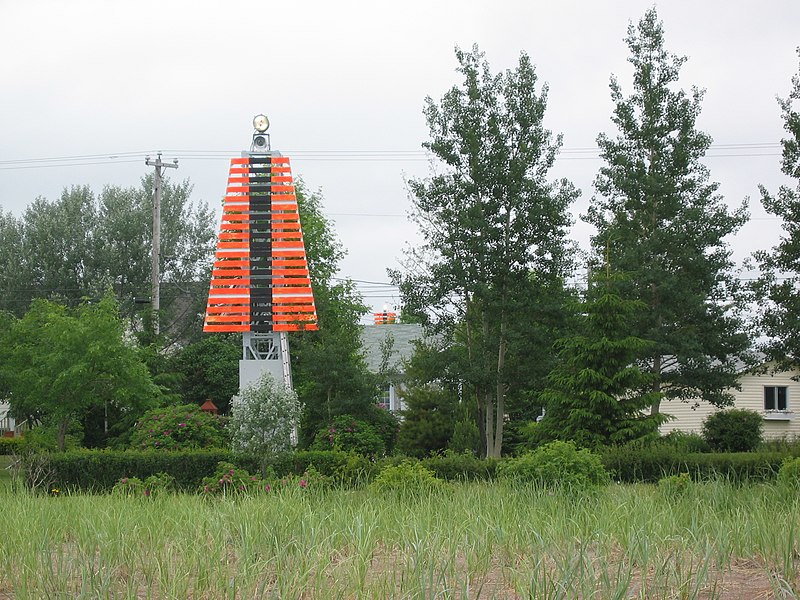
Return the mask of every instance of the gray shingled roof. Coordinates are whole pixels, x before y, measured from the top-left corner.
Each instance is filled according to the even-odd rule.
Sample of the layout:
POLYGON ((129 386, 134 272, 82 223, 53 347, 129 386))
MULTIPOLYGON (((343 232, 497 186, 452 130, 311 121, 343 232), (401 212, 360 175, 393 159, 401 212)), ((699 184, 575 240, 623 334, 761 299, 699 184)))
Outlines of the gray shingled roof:
POLYGON ((422 326, 418 324, 386 324, 384 325, 370 325, 362 326, 361 337, 367 364, 370 371, 375 372, 379 371, 382 359, 381 344, 390 334, 394 339, 389 367, 394 367, 403 372, 403 362, 411 357, 414 351, 413 340, 421 340, 424 336, 422 326))

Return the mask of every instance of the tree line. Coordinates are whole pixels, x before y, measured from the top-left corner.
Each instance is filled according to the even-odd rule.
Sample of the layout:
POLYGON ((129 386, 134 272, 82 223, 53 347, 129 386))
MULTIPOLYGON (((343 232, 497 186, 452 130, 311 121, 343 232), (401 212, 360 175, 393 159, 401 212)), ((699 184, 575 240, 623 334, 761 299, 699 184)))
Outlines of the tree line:
MULTIPOLYGON (((570 181, 549 177, 563 140, 544 126, 548 90, 524 52, 515 68, 494 74, 479 47, 455 51, 462 80, 438 101, 426 98, 424 112, 431 137, 423 144, 434 157, 434 176, 409 181, 414 218, 425 242, 407 253, 404 268, 390 273, 402 293, 404 320, 423 323, 429 334, 405 369, 407 410, 396 441, 397 423, 374 403, 385 374, 371 374, 365 366, 358 322, 367 310, 351 281, 334 279, 344 252, 322 207, 322 198, 299 182, 297 192, 321 330, 292 334, 290 342, 296 388, 303 407, 300 442, 307 447, 336 419, 352 414, 384 436, 384 446, 412 454, 450 448, 495 456, 554 439, 571 439, 586 447, 627 442, 657 435, 663 399, 728 405, 742 366, 754 363, 753 320, 746 316, 754 298, 759 299, 758 325, 769 340, 758 349, 783 369, 796 366, 800 304, 796 295, 800 188, 762 189, 764 208, 784 220, 785 236, 776 247, 756 254, 763 275, 750 287, 737 280, 727 238, 747 221, 746 205, 729 210, 702 161, 712 139, 696 127, 704 93, 679 89, 680 71, 686 59, 665 50, 663 26, 653 8, 627 30, 633 91, 626 95, 616 76, 611 78, 614 132, 597 136, 603 162, 585 220, 594 226, 587 289, 568 284, 581 255, 568 237, 571 205, 581 194, 570 181)), ((212 212, 206 203, 190 201, 191 184, 167 182, 164 189, 161 269, 164 283, 160 338, 151 336, 146 307, 135 300, 149 294, 152 176, 135 188, 106 187, 97 197, 87 187, 72 187, 53 203, 39 197, 19 218, 0 212, 0 396, 10 399, 16 415, 54 427, 61 446, 70 430, 90 445, 122 444, 136 416, 152 406, 212 400, 225 412, 238 386, 239 339, 235 336, 200 334, 215 236, 212 212), (97 356, 117 357, 126 374, 100 368, 97 356)), ((800 181, 800 75, 794 77, 788 98, 778 100, 788 136, 783 142, 782 173, 800 181)))
MULTIPOLYGON (((762 187, 764 208, 784 220, 785 235, 777 247, 756 254, 763 276, 751 287, 737 280, 728 239, 748 220, 746 203, 730 211, 702 161, 713 140, 696 126, 704 91, 680 89, 680 70, 687 59, 666 50, 663 26, 654 7, 629 26, 626 38, 632 70, 632 92, 626 94, 617 76, 610 81, 615 131, 597 136, 602 161, 584 220, 593 225, 588 290, 576 290, 567 283, 579 256, 565 235, 570 224, 568 209, 579 193, 570 182, 549 177, 562 138, 543 127, 548 88, 539 84, 530 58, 523 52, 515 68, 494 74, 479 47, 455 51, 463 81, 437 101, 427 98, 424 111, 431 136, 424 145, 434 157, 435 175, 409 182, 414 214, 425 242, 408 252, 405 268, 391 273, 401 290, 405 311, 434 331, 426 353, 417 355, 416 387, 449 388, 450 411, 468 412, 477 423, 482 454, 498 457, 503 449, 555 439, 571 439, 590 447, 651 437, 668 417, 659 410, 664 399, 729 406, 742 367, 762 359, 790 369, 800 356, 798 282, 800 188, 782 187, 775 196, 762 187), (765 357, 754 354, 754 324, 771 340, 759 347, 765 357), (444 377, 434 363, 444 353, 453 372, 444 377), (757 324, 747 316, 755 300, 761 308, 757 324)), ((800 98, 800 84, 796 75, 788 98, 779 100, 788 137, 783 140, 783 174, 800 180, 800 118, 794 103, 800 98)), ((414 389, 408 399, 413 409, 430 410, 414 389)))

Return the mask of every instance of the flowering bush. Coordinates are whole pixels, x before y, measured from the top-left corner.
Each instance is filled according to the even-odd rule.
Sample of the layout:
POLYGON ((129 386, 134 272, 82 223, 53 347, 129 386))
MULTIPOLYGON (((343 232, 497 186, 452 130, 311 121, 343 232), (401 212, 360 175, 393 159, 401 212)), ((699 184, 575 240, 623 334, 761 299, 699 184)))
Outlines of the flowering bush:
POLYGON ((335 418, 329 426, 320 430, 316 435, 311 447, 312 450, 339 450, 347 452, 354 452, 363 456, 383 456, 385 449, 385 443, 374 427, 364 421, 358 420, 349 415, 342 415, 335 418))
POLYGON ((203 494, 212 495, 224 495, 249 493, 260 490, 270 491, 271 487, 268 483, 263 481, 259 475, 251 475, 246 469, 238 468, 227 462, 219 462, 215 472, 212 476, 204 478, 199 491, 203 494))
POLYGON ((131 447, 137 449, 179 450, 203 448, 221 448, 227 446, 223 418, 200 411, 198 406, 191 404, 155 409, 147 412, 138 422, 131 436, 131 447))
POLYGON ((175 487, 175 479, 170 475, 162 472, 148 477, 143 481, 136 477, 127 477, 120 479, 111 492, 118 495, 133 496, 155 497, 163 493, 174 491, 175 487))
POLYGON ((331 478, 323 475, 316 471, 313 466, 309 466, 302 475, 289 475, 278 480, 269 469, 266 479, 256 475, 251 475, 247 470, 237 467, 230 463, 220 462, 214 475, 204 479, 200 489, 200 494, 211 495, 239 495, 276 492, 287 490, 313 490, 324 489, 330 486, 331 478))

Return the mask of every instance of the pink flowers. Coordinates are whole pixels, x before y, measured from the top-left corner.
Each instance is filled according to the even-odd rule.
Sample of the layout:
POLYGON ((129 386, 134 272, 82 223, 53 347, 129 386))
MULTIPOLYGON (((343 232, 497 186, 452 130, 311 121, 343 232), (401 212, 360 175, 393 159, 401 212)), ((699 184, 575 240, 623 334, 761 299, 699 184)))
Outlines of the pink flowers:
POLYGON ((308 484, 306 480, 305 479, 301 479, 299 482, 299 486, 302 488, 306 488, 308 484))

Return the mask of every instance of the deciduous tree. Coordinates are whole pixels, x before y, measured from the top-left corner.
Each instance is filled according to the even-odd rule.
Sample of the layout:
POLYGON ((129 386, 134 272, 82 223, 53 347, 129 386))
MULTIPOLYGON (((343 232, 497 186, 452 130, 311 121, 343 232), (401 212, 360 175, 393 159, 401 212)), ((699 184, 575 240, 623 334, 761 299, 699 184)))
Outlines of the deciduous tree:
POLYGON ((46 300, 35 300, 23 318, 5 320, 0 330, 0 377, 15 416, 38 421, 50 421, 58 426, 58 447, 63 450, 66 432, 70 424, 84 416, 91 408, 108 404, 125 409, 143 410, 158 398, 159 392, 134 348, 126 342, 115 302, 108 294, 98 303, 84 303, 74 310, 46 300))
POLYGON ((537 76, 528 55, 522 54, 516 68, 494 75, 483 55, 475 46, 471 52, 455 51, 464 82, 448 91, 439 103, 426 98, 425 114, 431 137, 424 145, 435 157, 432 177, 410 181, 414 216, 425 242, 409 254, 407 274, 394 276, 400 283, 406 311, 426 315, 455 344, 463 345, 466 362, 463 377, 469 393, 477 399, 481 414, 486 455, 499 457, 502 447, 508 389, 512 381, 510 368, 523 348, 512 343, 520 307, 526 304, 531 293, 537 294, 537 287, 562 278, 571 270, 571 252, 565 236, 571 220, 566 209, 579 193, 567 180, 551 181, 547 176, 562 141, 543 126, 547 95, 546 84, 537 92, 537 76))

